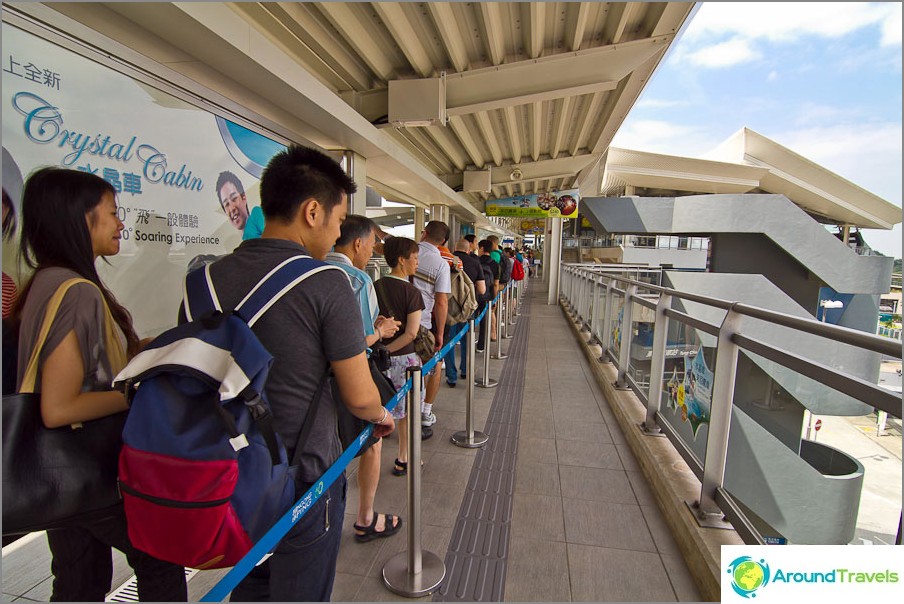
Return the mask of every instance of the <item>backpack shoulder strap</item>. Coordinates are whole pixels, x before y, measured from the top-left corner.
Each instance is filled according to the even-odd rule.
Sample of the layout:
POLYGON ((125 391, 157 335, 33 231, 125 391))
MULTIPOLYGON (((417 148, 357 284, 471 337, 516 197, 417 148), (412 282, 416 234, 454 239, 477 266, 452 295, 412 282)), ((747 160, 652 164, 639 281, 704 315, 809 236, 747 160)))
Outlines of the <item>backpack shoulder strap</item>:
POLYGON ((419 279, 428 283, 435 286, 436 278, 432 277, 427 274, 420 271, 416 271, 412 278, 419 279))
POLYGON ((210 276, 210 264, 208 263, 188 273, 184 281, 183 298, 183 306, 187 320, 192 321, 206 313, 216 310, 223 312, 210 276))
POLYGON ((249 326, 253 326, 279 299, 291 290, 298 284, 313 275, 328 270, 343 270, 338 267, 304 255, 297 255, 286 260, 275 267, 257 283, 237 306, 235 311, 249 326))

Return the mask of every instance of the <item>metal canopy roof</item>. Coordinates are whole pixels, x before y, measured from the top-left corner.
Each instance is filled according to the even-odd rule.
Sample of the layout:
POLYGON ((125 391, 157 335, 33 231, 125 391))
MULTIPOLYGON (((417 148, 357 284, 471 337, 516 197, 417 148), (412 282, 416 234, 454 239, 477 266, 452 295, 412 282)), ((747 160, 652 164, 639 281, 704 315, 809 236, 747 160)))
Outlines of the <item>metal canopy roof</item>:
POLYGON ((742 128, 703 159, 697 159, 616 148, 609 148, 604 163, 603 196, 623 196, 628 186, 632 187, 632 194, 644 196, 673 196, 677 194, 697 194, 766 193, 781 194, 823 223, 848 225, 865 228, 889 229, 902 221, 901 208, 864 189, 748 128, 742 128))
POLYGON ((389 199, 422 205, 443 204, 467 220, 476 219, 486 199, 583 185, 595 194, 599 190, 598 173, 593 170, 660 60, 693 10, 693 2, 436 2, 112 3, 12 3, 17 9, 138 66, 147 58, 185 82, 214 92, 208 99, 285 134, 287 138, 307 140, 327 149, 350 149, 367 158, 367 182, 389 199), (491 190, 462 191, 464 172, 489 171, 491 190), (434 118, 431 123, 409 115, 421 111, 434 118), (595 183, 578 177, 585 168, 595 183), (410 88, 389 93, 401 81, 410 88))

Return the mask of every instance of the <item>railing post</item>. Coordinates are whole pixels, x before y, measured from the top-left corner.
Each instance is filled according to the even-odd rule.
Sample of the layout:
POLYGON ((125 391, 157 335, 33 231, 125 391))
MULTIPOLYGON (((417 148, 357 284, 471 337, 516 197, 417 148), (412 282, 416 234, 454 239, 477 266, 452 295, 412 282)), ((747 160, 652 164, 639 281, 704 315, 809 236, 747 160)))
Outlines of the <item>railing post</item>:
POLYGON ((409 428, 408 509, 408 551, 399 553, 388 560, 383 567, 383 582, 389 590, 405 597, 419 597, 433 592, 442 581, 445 575, 445 564, 436 554, 421 550, 421 502, 420 498, 421 482, 421 437, 420 414, 414 411, 420 408, 422 381, 421 366, 407 369, 412 385, 407 401, 408 412, 406 419, 409 428))
POLYGON ((467 391, 466 414, 466 430, 457 432, 451 437, 452 443, 463 448, 475 448, 484 446, 488 442, 488 437, 485 433, 474 430, 473 419, 473 407, 476 363, 474 359, 476 352, 475 322, 472 318, 468 323, 468 333, 466 339, 466 344, 468 352, 467 363, 467 391))
POLYGON ((723 487, 726 464, 739 347, 732 341, 732 336, 738 332, 742 316, 729 309, 723 321, 719 331, 711 401, 710 417, 700 498, 697 502, 689 503, 695 514, 697 521, 701 526, 721 528, 731 528, 715 500, 716 490, 723 487))
POLYGON ((610 317, 612 306, 612 301, 613 293, 612 291, 614 280, 608 277, 608 282, 605 284, 606 290, 603 313, 603 328, 601 342, 602 352, 599 360, 603 363, 609 363, 608 349, 611 335, 611 321, 610 317))
POLYGON ((663 434, 656 420, 656 415, 660 409, 662 389, 665 370, 665 363, 667 348, 667 342, 669 326, 669 318, 665 311, 671 307, 672 296, 668 294, 661 294, 655 312, 654 335, 652 350, 650 382, 645 420, 642 425, 644 432, 651 435, 658 435, 663 434))
POLYGON ((590 335, 589 344, 599 344, 601 340, 599 336, 599 318, 600 310, 599 306, 600 302, 600 283, 595 277, 593 280, 592 304, 590 326, 590 335))
POLYGON ((626 290, 621 329, 620 330, 621 338, 619 356, 619 362, 617 378, 615 385, 616 389, 622 390, 626 390, 630 389, 626 377, 628 367, 630 360, 630 350, 633 332, 633 299, 636 297, 637 289, 636 285, 630 284, 626 290))

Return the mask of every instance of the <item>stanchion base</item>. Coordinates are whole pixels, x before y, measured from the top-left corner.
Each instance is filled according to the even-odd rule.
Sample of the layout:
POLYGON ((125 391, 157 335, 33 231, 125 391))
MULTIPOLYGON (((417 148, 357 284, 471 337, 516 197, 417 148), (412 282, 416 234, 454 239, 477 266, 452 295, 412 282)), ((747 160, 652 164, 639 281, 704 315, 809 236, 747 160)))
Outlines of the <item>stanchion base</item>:
POLYGON ((499 354, 497 355, 491 355, 490 359, 499 360, 503 360, 508 358, 508 354, 499 354))
POLYGON ((479 382, 475 384, 476 387, 485 388, 494 388, 498 386, 498 382, 491 378, 482 383, 479 382))
POLYGON ((467 448, 478 448, 484 446, 488 441, 488 436, 484 433, 477 431, 473 431, 473 440, 468 438, 468 431, 458 431, 451 438, 452 443, 460 447, 467 448))
POLYGON ((503 339, 509 340, 507 339, 512 339, 513 336, 511 335, 505 335, 504 334, 503 339))
POLYGON ((383 567, 383 580, 385 585, 389 590, 398 595, 411 598, 425 596, 435 591, 445 577, 446 569, 443 561, 436 555, 427 551, 421 551, 422 563, 422 571, 417 574, 409 573, 408 562, 408 551, 397 554, 389 559, 383 567))

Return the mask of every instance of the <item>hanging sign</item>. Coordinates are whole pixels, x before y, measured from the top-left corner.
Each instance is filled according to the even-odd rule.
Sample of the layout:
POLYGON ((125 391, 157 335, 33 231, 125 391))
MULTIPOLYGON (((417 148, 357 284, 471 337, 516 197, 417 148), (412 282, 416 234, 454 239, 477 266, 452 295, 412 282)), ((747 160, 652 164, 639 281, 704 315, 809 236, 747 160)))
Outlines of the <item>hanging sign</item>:
POLYGON ((485 215, 490 216, 500 216, 530 218, 575 218, 578 214, 578 205, 580 197, 578 189, 569 189, 571 190, 534 194, 490 200, 485 203, 485 215))

